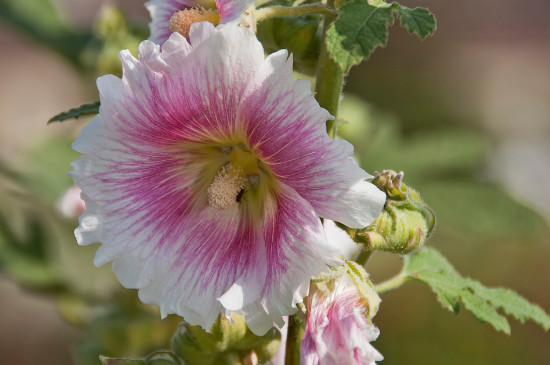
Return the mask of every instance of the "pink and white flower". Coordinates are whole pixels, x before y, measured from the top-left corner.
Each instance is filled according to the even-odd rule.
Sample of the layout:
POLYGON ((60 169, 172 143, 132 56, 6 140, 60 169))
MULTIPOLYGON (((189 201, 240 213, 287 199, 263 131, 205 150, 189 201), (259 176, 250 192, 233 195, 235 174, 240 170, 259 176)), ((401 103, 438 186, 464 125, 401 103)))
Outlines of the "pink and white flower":
POLYGON ((242 15, 254 2, 254 0, 152 0, 144 4, 151 15, 152 21, 149 25, 151 33, 149 40, 159 44, 164 43, 170 36, 173 31, 170 26, 171 21, 175 14, 179 12, 192 12, 186 18, 199 20, 198 18, 212 22, 216 25, 221 24, 234 23, 239 21, 242 15))
POLYGON ((353 227, 365 227, 375 219, 384 205, 385 194, 364 179, 370 177, 349 158, 353 148, 347 141, 329 139, 325 129, 325 121, 333 117, 314 100, 309 81, 293 79, 292 59, 284 49, 265 58, 263 48, 254 35, 246 29, 232 25, 216 27, 204 21, 191 26, 190 43, 177 32, 161 47, 149 41, 141 42, 138 61, 127 50, 120 53, 123 69, 122 79, 107 74, 97 81, 101 102, 100 112, 81 132, 72 147, 84 155, 73 162, 73 179, 82 189, 87 208, 75 232, 79 245, 101 242, 94 261, 98 267, 112 260, 112 270, 125 287, 138 289, 142 302, 158 305, 163 316, 173 312, 208 329, 220 312, 236 312, 244 315, 251 330, 262 335, 275 323, 282 328, 282 316, 292 314, 308 292, 310 277, 327 269, 326 264, 342 263, 334 256, 337 249, 327 241, 319 217, 326 217, 353 227))
POLYGON ((307 303, 308 315, 304 334, 301 344, 300 352, 302 365, 374 365, 376 361, 383 360, 383 356, 369 343, 376 340, 379 335, 379 330, 370 323, 367 316, 369 305, 358 289, 355 283, 347 273, 334 280, 334 289, 329 293, 317 290, 309 296, 307 303))

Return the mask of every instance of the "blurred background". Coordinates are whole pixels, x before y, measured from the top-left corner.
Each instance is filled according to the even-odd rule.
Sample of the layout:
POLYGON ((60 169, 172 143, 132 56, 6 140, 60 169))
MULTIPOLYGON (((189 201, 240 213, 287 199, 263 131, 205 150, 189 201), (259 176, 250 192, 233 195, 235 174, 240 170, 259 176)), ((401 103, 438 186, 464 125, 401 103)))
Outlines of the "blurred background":
MULTIPOLYGON (((508 286, 550 312, 550 294, 546 280, 550 275, 550 242, 548 225, 550 212, 550 1, 534 0, 524 3, 510 0, 402 1, 408 7, 427 6, 436 16, 439 25, 435 35, 421 41, 396 24, 391 28, 387 48, 376 50, 370 59, 352 70, 347 81, 341 114, 340 135, 354 142, 358 161, 369 172, 391 169, 405 172, 405 183, 417 189, 439 217, 435 234, 428 244, 441 250, 460 272, 490 286, 508 286)), ((96 247, 78 247, 71 232, 77 224, 75 207, 68 206, 62 198, 72 183, 66 172, 77 155, 69 146, 88 118, 46 125, 48 119, 60 112, 98 98, 94 80, 99 74, 120 72, 116 51, 135 47, 148 36, 149 18, 141 1, 59 0, 0 0, 0 364, 97 364, 99 352, 111 356, 143 356, 156 349, 166 348, 179 320, 176 316, 160 321, 157 309, 139 304, 134 290, 122 290, 107 266, 97 270, 91 263, 96 247)), ((375 321, 382 333, 375 345, 386 358, 381 364, 547 364, 550 357, 550 335, 532 323, 521 324, 511 319, 512 335, 507 336, 476 320, 465 310, 456 317, 439 306, 429 288, 414 282, 382 295, 383 302, 375 321)), ((375 254, 367 267, 376 283, 399 271, 400 259, 387 254, 375 254)))

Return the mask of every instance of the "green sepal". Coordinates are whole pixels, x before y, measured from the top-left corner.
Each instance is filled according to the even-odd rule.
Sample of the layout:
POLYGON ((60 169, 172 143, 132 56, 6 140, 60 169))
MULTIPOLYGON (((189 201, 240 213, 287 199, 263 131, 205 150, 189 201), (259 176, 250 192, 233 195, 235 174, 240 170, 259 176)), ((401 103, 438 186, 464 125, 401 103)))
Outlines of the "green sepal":
POLYGON ((368 309, 367 316, 370 320, 375 316, 378 311, 381 300, 372 282, 370 281, 369 276, 363 266, 355 262, 350 261, 346 261, 346 265, 349 269, 347 271, 352 278, 359 291, 363 298, 367 301, 368 305, 368 309))
POLYGON ((280 333, 274 327, 263 336, 257 336, 248 329, 243 316, 233 314, 230 320, 221 314, 211 327, 209 332, 205 331, 202 327, 182 322, 172 339, 172 350, 189 365, 200 364, 232 364, 235 357, 242 359, 253 351, 261 361, 270 359, 278 350, 280 343, 280 333))
POLYGON ((376 220, 366 228, 358 230, 348 230, 354 240, 360 243, 364 243, 369 251, 386 251, 394 253, 405 254, 423 246, 434 230, 436 221, 434 213, 415 190, 402 183, 403 173, 398 174, 390 169, 376 175, 372 182, 381 190, 385 192, 387 197, 385 206, 376 220))
POLYGON ((522 323, 530 320, 536 323, 546 330, 550 329, 550 316, 539 306, 531 303, 512 290, 504 288, 487 288, 477 281, 469 278, 462 277, 447 260, 436 250, 432 248, 426 248, 405 257, 405 264, 401 275, 407 276, 409 280, 415 280, 427 284, 433 290, 442 306, 455 314, 459 312, 461 304, 481 321, 489 323, 498 331, 510 334, 510 326, 506 318, 499 311, 515 318, 522 323))
POLYGON ((373 318, 379 309, 380 298, 369 278, 368 274, 362 266, 355 262, 350 261, 346 261, 344 265, 336 267, 331 267, 331 271, 322 274, 312 279, 312 285, 313 291, 318 290, 322 292, 325 296, 329 296, 334 291, 334 287, 336 280, 345 275, 349 275, 368 307, 367 316, 370 321, 373 318))
POLYGON ((80 105, 80 106, 58 114, 48 120, 47 124, 54 122, 60 122, 69 119, 76 119, 82 116, 89 115, 93 115, 99 113, 100 102, 96 100, 96 102, 84 104, 80 105))

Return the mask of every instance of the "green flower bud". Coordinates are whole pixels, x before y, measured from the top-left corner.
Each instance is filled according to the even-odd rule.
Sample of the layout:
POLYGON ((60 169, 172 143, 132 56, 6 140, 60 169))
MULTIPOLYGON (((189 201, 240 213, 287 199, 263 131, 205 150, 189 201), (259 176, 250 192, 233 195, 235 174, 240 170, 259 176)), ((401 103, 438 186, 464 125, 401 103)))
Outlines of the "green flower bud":
POLYGON ((377 250, 405 254, 423 246, 428 237, 432 234, 435 226, 435 214, 421 198, 418 192, 402 183, 403 172, 397 173, 390 170, 386 170, 381 173, 377 173, 372 182, 388 196, 383 210, 377 219, 370 226, 352 233, 353 238, 358 242, 365 243, 371 251, 377 250))
POLYGON ((313 15, 299 17, 284 17, 268 19, 257 24, 257 34, 258 38, 263 45, 266 52, 271 53, 284 48, 293 54, 294 66, 295 70, 304 74, 312 76, 315 75, 317 62, 319 56, 322 36, 322 31, 320 24, 321 16, 313 15))
POLYGON ((219 316, 210 329, 210 332, 205 331, 202 327, 182 322, 172 339, 172 350, 188 365, 202 364, 206 365, 213 364, 240 364, 252 357, 262 361, 270 359, 278 350, 280 343, 280 332, 273 327, 267 334, 261 337, 255 335, 247 328, 244 317, 233 313, 232 318, 233 323, 223 315, 219 316))

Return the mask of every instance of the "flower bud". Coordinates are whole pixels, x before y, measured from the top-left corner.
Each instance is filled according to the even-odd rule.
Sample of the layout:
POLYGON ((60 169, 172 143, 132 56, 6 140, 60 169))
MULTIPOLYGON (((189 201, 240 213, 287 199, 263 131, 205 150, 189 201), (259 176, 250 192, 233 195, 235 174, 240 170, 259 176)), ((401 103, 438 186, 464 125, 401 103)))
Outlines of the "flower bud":
POLYGON ((368 245, 369 250, 377 250, 403 254, 408 253, 415 249, 422 247, 426 240, 434 230, 435 224, 435 214, 424 202, 416 191, 402 183, 403 172, 397 173, 390 170, 386 170, 381 173, 377 173, 372 183, 387 194, 387 199, 383 210, 377 219, 370 226, 354 232, 354 239, 358 242, 364 243, 368 245))
POLYGON ((257 27, 257 34, 258 38, 263 45, 266 52, 270 53, 284 48, 293 54, 294 68, 297 71, 307 75, 315 75, 317 62, 320 51, 322 33, 319 25, 320 17, 316 16, 304 16, 295 18, 287 17, 273 18, 265 20, 259 23, 257 27))
POLYGON ((233 313, 230 320, 221 314, 210 329, 209 333, 201 328, 203 327, 182 322, 172 339, 172 349, 177 356, 184 360, 187 365, 231 363, 245 363, 256 359, 260 361, 268 360, 277 352, 280 342, 280 332, 273 327, 266 335, 260 337, 255 335, 247 328, 244 317, 233 313))
POLYGON ((333 274, 314 279, 311 292, 307 300, 307 321, 300 350, 301 364, 308 365, 328 364, 341 365, 373 364, 377 361, 382 360, 382 355, 369 343, 378 337, 379 332, 377 328, 373 326, 371 319, 377 311, 380 300, 368 278, 367 274, 361 266, 352 262, 348 262, 343 266, 333 270, 333 274))

